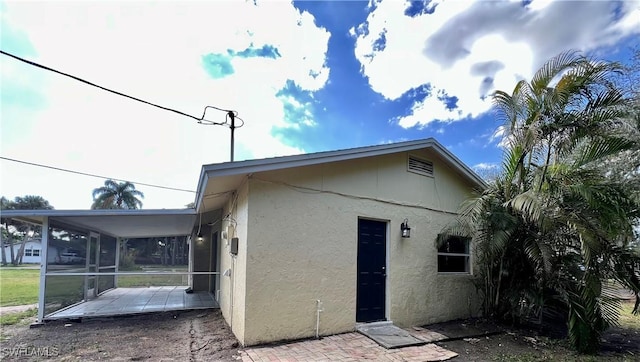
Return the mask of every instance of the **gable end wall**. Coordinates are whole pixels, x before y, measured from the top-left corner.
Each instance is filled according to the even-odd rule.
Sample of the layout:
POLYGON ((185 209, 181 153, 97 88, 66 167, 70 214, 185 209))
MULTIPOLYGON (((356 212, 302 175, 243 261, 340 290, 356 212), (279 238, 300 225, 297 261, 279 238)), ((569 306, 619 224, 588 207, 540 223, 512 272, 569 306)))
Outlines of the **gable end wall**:
POLYGON ((471 187, 443 161, 427 150, 411 152, 411 154, 434 162, 434 178, 407 172, 407 152, 348 161, 254 174, 248 181, 249 188, 247 222, 249 226, 247 244, 244 326, 242 344, 249 345, 315 336, 317 299, 322 302, 319 331, 323 335, 354 331, 356 322, 357 254, 357 226, 359 217, 386 221, 388 230, 387 251, 387 318, 402 327, 467 317, 476 312, 477 299, 469 276, 437 275, 437 253, 434 241, 439 230, 453 218, 459 203, 469 195, 471 187), (399 229, 404 218, 408 218, 411 228, 411 239, 401 239, 399 229))

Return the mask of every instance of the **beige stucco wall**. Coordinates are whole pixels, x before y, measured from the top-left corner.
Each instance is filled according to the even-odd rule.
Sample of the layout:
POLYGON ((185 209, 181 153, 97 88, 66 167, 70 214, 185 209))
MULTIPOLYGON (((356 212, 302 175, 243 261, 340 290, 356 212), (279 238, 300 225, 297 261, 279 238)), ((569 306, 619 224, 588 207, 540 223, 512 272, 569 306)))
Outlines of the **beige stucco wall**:
MULTIPOLYGON (((248 183, 247 232, 240 239, 246 253, 242 266, 247 271, 241 287, 235 286, 236 293, 245 292, 243 329, 234 326, 234 331, 244 345, 314 336, 316 324, 316 300, 322 300, 324 310, 320 318, 320 334, 325 335, 354 330, 356 313, 356 283, 357 229, 359 217, 388 221, 388 237, 387 318, 400 325, 409 326, 469 316, 475 305, 475 291, 468 276, 438 275, 435 239, 438 232, 453 215, 439 211, 455 212, 459 204, 469 194, 470 186, 434 155, 425 151, 410 153, 434 162, 434 178, 406 171, 407 153, 253 174, 248 183), (407 217, 412 228, 411 239, 402 239, 399 234, 400 224, 407 217), (433 210, 412 206, 422 205, 433 210), (290 185, 305 187, 296 189, 290 185)), ((241 303, 234 303, 235 310, 241 303)))
POLYGON ((228 269, 232 270, 230 276, 220 276, 220 286, 219 303, 221 311, 225 319, 240 342, 244 345, 245 325, 246 270, 247 264, 247 242, 248 230, 247 226, 248 210, 248 184, 246 181, 236 192, 222 210, 222 216, 232 216, 221 222, 221 231, 227 231, 230 224, 234 232, 225 239, 220 235, 219 249, 220 257, 220 274, 228 269), (238 255, 233 257, 230 253, 230 242, 232 237, 238 237, 240 241, 238 255))

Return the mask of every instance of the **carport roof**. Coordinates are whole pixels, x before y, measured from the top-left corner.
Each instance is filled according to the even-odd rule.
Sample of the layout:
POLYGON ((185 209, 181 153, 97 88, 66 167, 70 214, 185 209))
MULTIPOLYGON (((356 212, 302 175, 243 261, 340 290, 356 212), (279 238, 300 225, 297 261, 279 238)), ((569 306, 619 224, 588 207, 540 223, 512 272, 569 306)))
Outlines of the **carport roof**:
POLYGON ((10 218, 40 225, 46 217, 62 223, 112 235, 116 237, 135 238, 162 236, 175 236, 191 234, 196 218, 196 209, 151 209, 147 210, 1 210, 1 218, 10 218))

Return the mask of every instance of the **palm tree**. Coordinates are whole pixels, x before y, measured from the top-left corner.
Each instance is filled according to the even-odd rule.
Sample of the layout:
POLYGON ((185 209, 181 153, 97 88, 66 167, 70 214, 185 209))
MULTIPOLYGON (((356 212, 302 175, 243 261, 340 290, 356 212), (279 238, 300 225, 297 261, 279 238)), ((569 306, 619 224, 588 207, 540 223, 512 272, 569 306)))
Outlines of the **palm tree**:
POLYGON ((520 81, 511 94, 499 91, 495 93, 494 100, 505 127, 507 145, 501 173, 485 191, 463 204, 457 221, 446 228, 437 242, 443 242, 447 235, 471 236, 475 240, 480 285, 485 313, 490 316, 502 316, 514 321, 534 320, 543 325, 551 316, 556 320, 560 317, 566 321, 570 340, 578 352, 597 352, 600 333, 617 320, 620 304, 608 287, 608 280, 614 280, 636 293, 636 314, 640 303, 640 258, 628 247, 633 239, 633 224, 640 215, 640 205, 628 185, 615 179, 605 165, 626 152, 638 152, 640 148, 639 128, 629 102, 609 80, 620 68, 616 64, 593 61, 571 51, 551 59, 534 76, 530 82, 520 81))
POLYGON ((144 198, 144 194, 140 191, 135 189, 135 185, 130 182, 123 182, 119 183, 109 179, 104 182, 104 186, 97 188, 93 190, 93 203, 91 207, 93 209, 138 209, 142 207, 142 201, 138 198, 144 198))
POLYGON ((41 196, 33 195, 26 195, 22 197, 15 197, 13 203, 13 208, 17 210, 49 210, 53 209, 49 202, 41 196))
MULTIPOLYGON (((24 223, 11 220, 3 219, 3 224, 5 225, 5 229, 10 246, 12 264, 16 265, 22 263, 22 260, 26 243, 30 239, 39 233, 39 231, 32 228, 32 224, 24 223), (23 235, 21 243, 17 255, 13 255, 13 236, 9 229, 10 225, 14 227, 19 233, 23 235)), ((47 200, 40 196, 32 195, 26 195, 22 197, 15 197, 13 201, 10 201, 3 197, 0 200, 2 209, 31 210, 49 210, 53 208, 47 200)), ((6 261, 3 258, 3 263, 6 261)))

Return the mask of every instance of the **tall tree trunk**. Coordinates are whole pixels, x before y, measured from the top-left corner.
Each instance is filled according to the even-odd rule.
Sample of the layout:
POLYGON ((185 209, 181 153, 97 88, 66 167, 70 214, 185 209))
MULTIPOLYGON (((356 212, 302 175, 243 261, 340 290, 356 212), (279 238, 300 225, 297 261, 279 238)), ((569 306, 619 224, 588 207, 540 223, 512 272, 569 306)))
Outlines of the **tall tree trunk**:
POLYGON ((495 287, 495 293, 494 306, 493 305, 494 312, 498 307, 500 303, 500 292, 502 280, 503 270, 503 264, 505 256, 506 250, 506 248, 502 250, 500 261, 500 264, 498 272, 498 277, 497 284, 495 287))
POLYGON ((1 256, 1 264, 2 266, 6 266, 7 264, 6 256, 5 243, 5 238, 2 237, 1 232, 0 234, 0 238, 1 256))
POLYGON ((167 239, 165 236, 164 240, 164 244, 162 254, 162 265, 167 265, 167 256, 168 246, 167 239))
POLYGON ((171 265, 175 265, 176 263, 176 251, 177 237, 173 237, 171 243, 171 265))
POLYGON ((8 234, 8 239, 10 250, 11 264, 13 265, 17 265, 15 256, 14 243, 11 233, 8 234))
POLYGON ((128 252, 128 246, 127 248, 128 239, 123 239, 121 243, 122 245, 122 256, 125 257, 127 256, 128 252))
POLYGON ((16 264, 22 264, 23 260, 24 253, 26 245, 26 242, 32 239, 32 235, 31 237, 32 229, 29 225, 26 233, 25 236, 21 242, 17 257, 18 259, 18 263, 16 264))
POLYGON ((26 244, 27 239, 25 236, 21 242, 16 257, 16 265, 18 265, 22 264, 23 260, 24 251, 26 244))
POLYGON ((184 265, 185 263, 185 239, 184 237, 180 237, 179 242, 179 249, 180 257, 179 261, 180 265, 184 265))
MULTIPOLYGON (((5 222, 4 224, 6 232, 7 238, 6 237, 6 242, 9 248, 10 254, 10 263, 15 266, 15 260, 13 244, 13 240, 11 232, 9 230, 9 226, 10 226, 8 222, 5 222)), ((4 243, 3 245, 3 251, 4 249, 4 243)))

